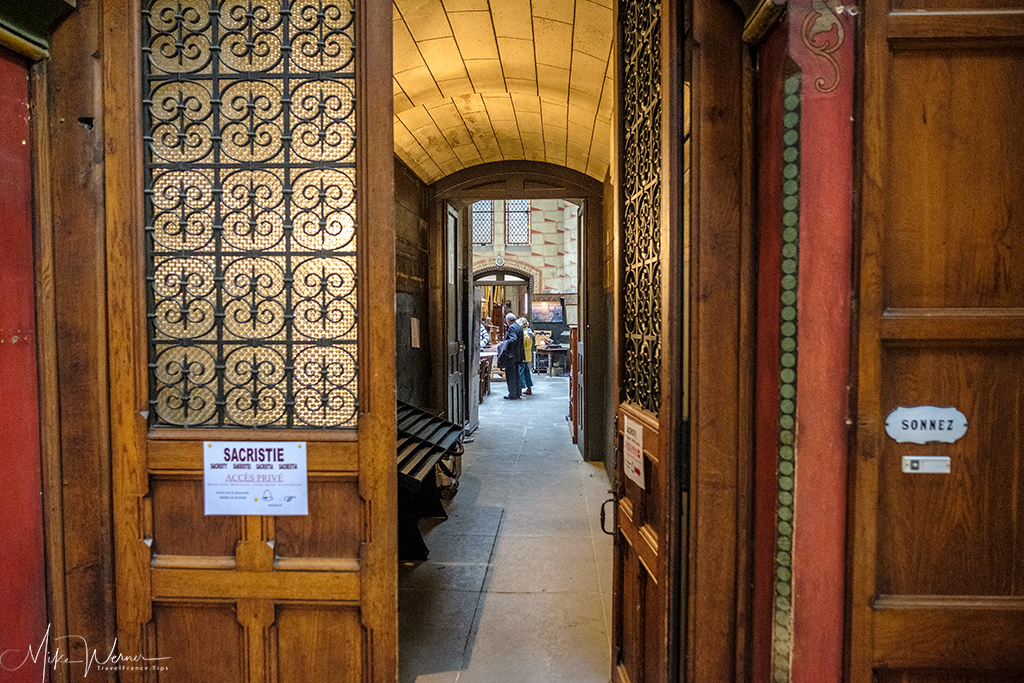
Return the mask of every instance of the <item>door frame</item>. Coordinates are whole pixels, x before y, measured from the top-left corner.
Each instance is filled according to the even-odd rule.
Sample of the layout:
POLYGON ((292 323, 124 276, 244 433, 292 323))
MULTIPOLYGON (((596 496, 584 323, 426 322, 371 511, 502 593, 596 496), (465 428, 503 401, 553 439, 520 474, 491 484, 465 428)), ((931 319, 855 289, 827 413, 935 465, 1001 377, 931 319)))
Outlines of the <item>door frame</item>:
MULTIPOLYGON (((108 650, 116 637, 113 598, 113 554, 109 431, 105 273, 103 197, 104 192, 102 74, 95 57, 101 50, 102 7, 97 4, 61 7, 60 17, 54 17, 46 51, 28 55, 32 60, 30 90, 32 123, 34 220, 41 454, 49 632, 52 643, 73 643, 70 657, 52 665, 51 680, 61 683, 80 673, 83 666, 67 660, 84 661, 86 647, 108 650), (82 128, 71 134, 64 121, 79 123, 82 128)), ((115 671, 90 671, 100 681, 114 681, 115 671)))
POLYGON ((681 612, 686 618, 680 681, 746 681, 750 679, 753 521, 754 414, 756 271, 754 140, 754 71, 748 46, 743 43, 744 15, 733 0, 690 0, 678 25, 693 32, 685 38, 693 57, 690 64, 681 63, 684 47, 680 39, 674 51, 691 82, 690 283, 691 310, 689 340, 690 388, 690 473, 680 475, 689 482, 687 544, 677 555, 688 569, 681 612))
MULTIPOLYGON (((688 245, 680 234, 669 246, 679 249, 689 265, 689 274, 672 273, 671 291, 688 292, 690 310, 675 360, 692 373, 684 383, 680 366, 674 387, 689 393, 676 410, 677 418, 690 423, 659 443, 659 456, 673 461, 674 480, 670 494, 677 502, 676 528, 668 530, 666 554, 674 577, 681 583, 665 615, 669 627, 679 631, 668 639, 670 649, 665 680, 734 683, 751 680, 754 416, 756 273, 754 89, 755 75, 749 48, 742 42, 746 16, 732 0, 690 0, 684 3, 667 2, 663 17, 664 73, 676 74, 690 83, 691 156, 687 211, 680 210, 680 224, 690 231, 688 245)), ((684 180, 682 161, 679 154, 668 172, 677 204, 683 204, 684 180)), ((681 116, 667 133, 671 141, 684 135, 681 116)), ((683 91, 669 87, 675 106, 684 107, 683 91)), ((617 438, 616 478, 621 478, 621 443, 617 438)), ((681 305, 672 314, 683 316, 681 305)), ((615 254, 621 249, 616 235, 615 254)))
POLYGON ((438 207, 440 211, 440 230, 433 233, 429 245, 431 251, 427 258, 438 267, 431 269, 430 294, 430 309, 441 314, 437 320, 441 325, 431 328, 439 334, 432 334, 431 350, 439 371, 436 385, 438 414, 443 414, 447 420, 464 427, 468 424, 468 402, 470 394, 467 383, 468 365, 468 329, 465 319, 469 306, 465 299, 469 289, 467 273, 467 208, 459 201, 442 202, 438 207), (461 369, 461 384, 459 400, 462 408, 460 415, 452 415, 449 383, 452 373, 449 367, 451 356, 450 346, 453 342, 461 344, 458 354, 461 369))
MULTIPOLYGON (((439 309, 444 300, 440 292, 435 292, 438 275, 444 254, 438 241, 445 202, 465 202, 467 206, 478 200, 531 199, 564 199, 583 205, 583 221, 580 227, 580 277, 579 296, 580 328, 584 333, 584 344, 595 350, 590 356, 583 375, 595 378, 606 376, 611 384, 603 348, 610 359, 613 323, 605 307, 602 268, 604 263, 603 218, 604 186, 598 181, 580 172, 545 162, 506 161, 483 164, 446 176, 429 186, 431 248, 430 255, 433 277, 431 284, 431 331, 444 329, 445 314, 439 309)), ((586 404, 596 418, 584 423, 589 431, 584 440, 586 451, 582 454, 587 461, 601 461, 613 447, 612 436, 613 413, 610 393, 604 385, 593 380, 587 388, 586 404)), ((433 368, 444 359, 439 348, 432 357, 433 368)), ((464 233, 469 244, 469 221, 464 220, 464 233)))

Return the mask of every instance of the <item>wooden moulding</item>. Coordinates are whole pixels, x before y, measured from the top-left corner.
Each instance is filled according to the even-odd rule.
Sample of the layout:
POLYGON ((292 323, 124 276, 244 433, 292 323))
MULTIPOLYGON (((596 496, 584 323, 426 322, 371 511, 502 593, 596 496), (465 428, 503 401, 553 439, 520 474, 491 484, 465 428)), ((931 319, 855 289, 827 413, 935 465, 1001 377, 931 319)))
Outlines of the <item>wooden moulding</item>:
POLYGON ((875 666, 897 669, 910 668, 930 668, 955 669, 988 668, 993 661, 1008 669, 1024 669, 1024 649, 1019 647, 1019 635, 1024 632, 1024 597, 955 596, 882 596, 876 601, 873 628, 873 658, 875 666))
POLYGON ((398 649, 397 590, 397 474, 394 458, 397 436, 395 393, 396 362, 395 305, 394 155, 391 131, 383 123, 392 121, 392 13, 389 5, 371 0, 357 2, 358 25, 355 45, 363 47, 362 58, 357 61, 357 137, 365 140, 357 156, 357 185, 360 198, 357 205, 360 283, 359 287, 360 335, 360 392, 359 441, 360 493, 365 503, 367 525, 357 597, 361 602, 361 619, 373 648, 362 675, 381 681, 397 679, 398 649))
POLYGON ((746 22, 743 31, 742 38, 745 43, 752 45, 758 44, 783 14, 786 8, 785 0, 778 2, 774 0, 761 0, 746 22))
POLYGON ((693 2, 691 201, 692 286, 691 291, 691 462, 688 529, 689 567, 687 606, 687 680, 727 681, 742 680, 749 660, 749 545, 752 532, 750 494, 753 460, 753 399, 751 387, 754 345, 751 321, 754 268, 750 179, 751 163, 750 135, 743 132, 753 126, 749 59, 741 44, 743 16, 732 2, 693 2))
MULTIPOLYGON (((54 252, 52 178, 49 120, 47 114, 47 63, 41 62, 31 67, 30 86, 30 100, 32 124, 33 178, 35 210, 34 228, 37 356, 39 383, 40 436, 48 608, 48 615, 54 639, 67 636, 66 588, 65 583, 61 451, 56 318, 56 296, 54 286, 54 252)), ((54 683, 64 683, 67 679, 67 669, 63 667, 53 668, 54 683)))
POLYGON ((12 31, 4 26, 0 26, 0 46, 4 47, 33 61, 38 61, 46 59, 50 56, 49 51, 45 47, 27 39, 12 31))
POLYGON ((939 309, 919 309, 889 309, 884 311, 881 321, 881 339, 895 341, 967 341, 1017 340, 1024 339, 1024 309, 1017 308, 939 309))
MULTIPOLYGON (((203 467, 203 455, 201 443, 194 440, 163 440, 148 442, 148 465, 153 470, 190 470, 201 471, 203 467)), ((333 442, 321 442, 309 440, 308 444, 307 469, 310 473, 317 472, 357 472, 359 467, 358 443, 353 441, 333 442)), ((305 434, 281 433, 297 440, 308 438, 305 434)), ((219 438, 223 439, 228 437, 222 432, 219 438)))
POLYGON ((888 15, 886 36, 889 41, 914 40, 941 41, 1011 39, 1024 38, 1024 10, 1016 9, 992 10, 945 12, 922 12, 918 11, 894 12, 888 15))
POLYGON ((143 249, 138 227, 145 224, 142 214, 142 146, 140 100, 140 32, 138 4, 133 0, 111 0, 102 6, 103 89, 105 144, 107 294, 110 432, 113 500, 118 638, 124 652, 143 653, 156 646, 143 635, 152 626, 151 577, 149 573, 150 549, 143 540, 150 534, 141 502, 150 493, 145 448, 147 398, 145 332, 145 305, 141 293, 143 249))
POLYGON ((282 572, 250 571, 223 572, 177 568, 157 567, 152 570, 152 583, 153 599, 179 598, 186 599, 261 598, 283 601, 291 599, 307 599, 314 594, 318 600, 340 601, 356 603, 360 600, 360 584, 358 571, 325 571, 282 572))

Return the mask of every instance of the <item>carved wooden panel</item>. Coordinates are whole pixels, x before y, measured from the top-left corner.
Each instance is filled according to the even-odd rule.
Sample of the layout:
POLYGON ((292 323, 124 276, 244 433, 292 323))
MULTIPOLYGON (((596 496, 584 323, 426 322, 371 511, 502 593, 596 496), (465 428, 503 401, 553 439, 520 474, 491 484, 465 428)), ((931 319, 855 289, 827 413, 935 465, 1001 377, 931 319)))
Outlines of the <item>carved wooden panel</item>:
POLYGON ((214 680, 238 683, 245 681, 243 663, 238 646, 242 639, 243 630, 238 621, 234 605, 225 603, 162 603, 154 606, 153 619, 156 643, 155 650, 159 660, 150 664, 166 669, 158 672, 157 680, 214 680))
POLYGON ((887 144, 893 159, 899 160, 899 170, 887 178, 888 215, 893 227, 884 235, 884 305, 888 308, 917 307, 1015 307, 1024 302, 1024 262, 1018 257, 1024 248, 1024 230, 1020 230, 1020 212, 1024 212, 1024 169, 1018 163, 992 163, 996 160, 1024 158, 1024 54, 1019 45, 958 50, 946 48, 901 50, 894 53, 891 66, 892 95, 888 108, 887 144))
POLYGON ((299 605, 281 605, 277 608, 275 648, 280 662, 277 680, 281 683, 305 683, 312 681, 339 683, 360 679, 361 662, 364 633, 360 623, 358 610, 341 606, 330 609, 299 605))
POLYGON ((318 477, 309 481, 309 515, 303 516, 279 517, 275 519, 275 552, 279 558, 332 558, 357 560, 365 522, 362 502, 358 490, 358 481, 353 477, 332 476, 318 477))
POLYGON ((153 520, 152 525, 153 551, 155 555, 189 556, 196 555, 234 557, 236 546, 241 539, 242 525, 238 518, 227 516, 204 516, 203 479, 193 474, 176 476, 154 476, 151 481, 153 520))
POLYGON ((880 594, 1004 596, 1024 596, 1024 565, 1017 550, 1024 544, 1024 513, 1014 501, 1021 496, 1024 467, 1023 444, 1024 404, 1017 400, 1024 354, 1018 346, 984 346, 979 348, 921 347, 894 347, 885 352, 882 369, 882 412, 909 405, 954 406, 968 417, 967 433, 953 444, 932 443, 920 445, 885 439, 880 459, 878 515, 886 523, 879 525, 876 591, 880 594), (902 456, 934 455, 951 457, 950 475, 909 475, 900 470, 902 456))

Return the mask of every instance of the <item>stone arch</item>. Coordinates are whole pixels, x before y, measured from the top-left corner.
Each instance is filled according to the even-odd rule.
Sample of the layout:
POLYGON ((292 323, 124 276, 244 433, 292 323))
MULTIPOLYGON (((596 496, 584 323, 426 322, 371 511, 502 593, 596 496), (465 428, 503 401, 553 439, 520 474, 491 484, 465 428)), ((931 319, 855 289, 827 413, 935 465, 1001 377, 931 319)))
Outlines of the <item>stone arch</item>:
POLYGON ((476 200, 481 199, 550 199, 589 200, 592 205, 599 207, 603 193, 602 183, 578 171, 544 162, 520 161, 502 161, 482 164, 456 172, 437 181, 428 187, 428 195, 431 200, 448 199, 476 200))
MULTIPOLYGON (((586 460, 603 461, 604 454, 613 450, 613 373, 609 372, 608 360, 612 355, 615 324, 612 318, 614 304, 605 281, 605 267, 611 254, 606 254, 604 201, 614 199, 612 189, 593 177, 567 167, 545 162, 516 160, 485 163, 463 169, 439 179, 427 187, 427 198, 431 206, 432 230, 441 235, 446 203, 463 209, 476 200, 532 199, 558 199, 570 201, 581 206, 583 214, 579 224, 579 280, 577 306, 580 341, 587 352, 583 355, 581 375, 588 378, 582 389, 584 409, 588 418, 583 419, 583 453, 586 460)), ((529 265, 517 261, 513 253, 505 252, 505 265, 498 267, 491 261, 473 268, 473 276, 487 272, 494 273, 501 270, 520 275, 533 275, 529 302, 542 295, 543 285, 539 272, 533 274, 529 265)), ((443 263, 443 243, 436 240, 434 258, 443 263)), ((443 330, 443 310, 438 309, 433 325, 443 330)), ((440 365, 445 357, 445 349, 438 346, 433 356, 440 365)))
POLYGON ((537 268, 521 262, 515 261, 506 261, 506 264, 502 266, 484 266, 478 269, 473 269, 473 280, 475 281, 485 276, 503 274, 513 275, 521 278, 527 282, 528 293, 532 296, 533 293, 541 289, 542 279, 541 273, 537 268))
POLYGON ((540 273, 533 268, 524 264, 513 264, 511 266, 507 264, 503 266, 486 266, 474 271, 472 277, 474 286, 477 280, 488 276, 495 276, 499 274, 507 274, 522 278, 525 281, 527 290, 527 310, 519 313, 524 316, 528 313, 533 301, 534 294, 537 284, 540 280, 540 273))

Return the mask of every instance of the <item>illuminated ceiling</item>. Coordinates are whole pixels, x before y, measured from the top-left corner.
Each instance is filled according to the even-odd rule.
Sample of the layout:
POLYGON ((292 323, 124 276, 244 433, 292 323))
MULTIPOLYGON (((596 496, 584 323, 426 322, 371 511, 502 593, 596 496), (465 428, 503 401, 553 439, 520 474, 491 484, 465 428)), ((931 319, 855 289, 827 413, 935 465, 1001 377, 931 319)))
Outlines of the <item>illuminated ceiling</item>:
POLYGON ((396 153, 427 184, 476 164, 506 160, 535 160, 569 167, 603 181, 608 167, 613 99, 611 59, 613 29, 611 0, 394 0, 394 120, 396 153))

